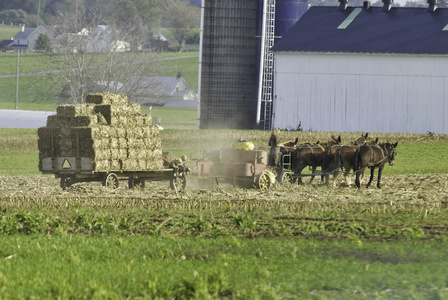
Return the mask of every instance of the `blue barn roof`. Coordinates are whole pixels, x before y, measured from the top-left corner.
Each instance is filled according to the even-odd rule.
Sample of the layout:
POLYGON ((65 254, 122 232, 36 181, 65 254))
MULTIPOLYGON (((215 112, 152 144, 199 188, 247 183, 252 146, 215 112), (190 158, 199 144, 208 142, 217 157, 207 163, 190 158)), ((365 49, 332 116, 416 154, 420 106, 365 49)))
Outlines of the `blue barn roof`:
POLYGON ((371 7, 367 9, 362 7, 348 7, 344 10, 340 10, 336 7, 322 7, 315 6, 310 8, 294 26, 280 39, 276 42, 272 49, 274 51, 315 52, 340 52, 373 53, 427 54, 448 54, 448 8, 437 8, 434 12, 425 8, 393 7, 387 12, 381 7, 371 7))

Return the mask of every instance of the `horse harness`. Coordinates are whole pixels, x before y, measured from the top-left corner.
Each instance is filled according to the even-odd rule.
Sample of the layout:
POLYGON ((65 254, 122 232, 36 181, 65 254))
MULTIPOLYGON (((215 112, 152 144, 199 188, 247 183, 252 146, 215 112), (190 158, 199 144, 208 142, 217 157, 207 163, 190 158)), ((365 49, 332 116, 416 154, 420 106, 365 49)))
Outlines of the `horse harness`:
POLYGON ((369 145, 365 144, 364 146, 365 146, 369 147, 371 155, 370 155, 369 164, 369 167, 381 165, 388 157, 387 149, 385 149, 379 145, 369 145), (375 161, 374 152, 373 147, 378 148, 381 150, 382 157, 381 160, 377 161, 375 161), (374 163, 372 164, 370 164, 370 163, 374 163))

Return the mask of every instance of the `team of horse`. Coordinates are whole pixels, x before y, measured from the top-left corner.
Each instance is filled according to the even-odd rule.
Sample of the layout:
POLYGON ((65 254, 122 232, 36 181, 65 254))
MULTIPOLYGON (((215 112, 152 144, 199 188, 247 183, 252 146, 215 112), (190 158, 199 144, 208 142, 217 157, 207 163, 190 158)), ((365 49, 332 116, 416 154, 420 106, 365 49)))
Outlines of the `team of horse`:
MULTIPOLYGON (((321 168, 321 179, 323 183, 329 184, 329 176, 333 174, 333 186, 335 186, 337 178, 340 173, 344 173, 344 179, 347 186, 351 186, 351 177, 354 172, 355 176, 355 184, 359 189, 361 186, 361 181, 367 168, 371 169, 370 179, 366 186, 369 187, 374 177, 374 170, 378 168, 378 177, 377 188, 381 187, 380 181, 382 172, 387 161, 392 166, 397 154, 396 150, 398 143, 379 143, 378 138, 374 140, 369 138, 367 133, 356 140, 347 144, 342 144, 341 137, 337 137, 332 136, 330 140, 326 142, 306 143, 295 147, 291 152, 291 169, 299 184, 303 184, 302 176, 302 172, 305 167, 311 167, 311 183, 317 174, 317 167, 321 168)), ((297 145, 297 138, 295 142, 297 145)))

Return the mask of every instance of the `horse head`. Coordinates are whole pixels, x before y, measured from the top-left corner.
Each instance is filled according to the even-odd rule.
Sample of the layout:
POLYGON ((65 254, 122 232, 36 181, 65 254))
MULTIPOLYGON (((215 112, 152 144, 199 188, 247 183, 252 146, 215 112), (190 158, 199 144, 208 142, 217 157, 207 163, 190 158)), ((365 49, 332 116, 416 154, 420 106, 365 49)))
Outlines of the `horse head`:
POLYGON ((383 147, 387 154, 387 159, 389 163, 390 166, 393 166, 394 164, 395 157, 397 154, 396 148, 398 144, 398 142, 397 142, 394 144, 388 143, 388 142, 382 145, 384 145, 383 147))
POLYGON ((333 139, 326 143, 329 145, 333 145, 337 144, 340 145, 341 143, 341 136, 337 136, 339 137, 337 139, 336 137, 332 135, 331 138, 333 139))
POLYGON ((370 138, 368 138, 368 133, 364 134, 366 135, 361 135, 361 137, 354 141, 353 144, 357 145, 361 145, 366 144, 369 139, 370 141, 370 138))

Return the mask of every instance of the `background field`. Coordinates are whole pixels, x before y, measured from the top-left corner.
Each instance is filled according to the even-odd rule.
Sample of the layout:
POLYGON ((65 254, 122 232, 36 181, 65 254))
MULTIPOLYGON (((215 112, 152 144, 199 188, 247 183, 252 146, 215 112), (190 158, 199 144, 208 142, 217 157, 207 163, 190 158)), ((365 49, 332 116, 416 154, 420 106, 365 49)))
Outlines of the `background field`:
MULTIPOLYGON (((385 167, 381 189, 346 187, 340 177, 336 187, 320 185, 318 179, 311 185, 276 185, 270 190, 245 189, 219 184, 208 190, 199 188, 192 173, 186 192, 178 193, 170 190, 168 182, 147 182, 146 189, 127 189, 127 182, 121 182, 118 189, 108 190, 99 183, 78 183, 63 192, 54 176, 38 174, 37 130, 33 129, 0 129, 0 298, 9 299, 448 299, 448 234, 448 136, 428 134, 390 134, 370 133, 370 137, 398 143, 396 165, 385 167)), ((176 157, 186 153, 192 170, 204 150, 228 147, 241 137, 254 142, 257 147, 266 147, 271 132, 251 130, 197 130, 197 109, 152 107, 152 115, 162 120, 161 125, 166 128, 161 133, 163 150, 172 152, 176 157)), ((20 77, 21 86, 19 109, 55 111, 57 99, 42 100, 36 92, 52 83, 41 76, 20 77)), ((362 133, 281 131, 279 141, 291 141, 298 137, 300 143, 330 140, 332 135, 341 136, 343 144, 355 140, 362 133)), ((192 89, 197 89, 197 58, 159 62, 166 71, 160 76, 174 76, 180 71, 192 89)), ((0 108, 14 108, 15 82, 13 78, 0 78, 0 108)), ((21 73, 46 70, 46 55, 21 55, 21 73)), ((2 64, 0 75, 15 74, 15 55, 0 54, 2 64)), ((164 57, 187 54, 183 53, 166 53, 164 57)), ((149 107, 143 107, 143 112, 149 112, 149 107)))
POLYGON ((12 39, 10 38, 13 37, 21 30, 21 27, 15 26, 5 25, 1 25, 0 23, 0 40, 12 39))
MULTIPOLYGON (((48 99, 48 95, 44 92, 52 87, 52 81, 50 77, 45 75, 30 75, 19 77, 19 109, 29 110, 55 111, 60 99, 56 98, 48 99)), ((175 76, 181 72, 190 88, 197 91, 198 83, 198 52, 170 52, 159 54, 159 59, 184 56, 194 56, 191 58, 183 58, 172 60, 161 61, 157 62, 160 73, 156 74, 152 74, 152 76, 175 76)), ((0 69, 0 75, 13 75, 12 77, 0 78, 0 88, 2 92, 0 95, 0 109, 15 109, 16 69, 16 55, 12 53, 0 53, 0 58, 2 62, 2 66, 0 69)), ((49 56, 45 54, 20 54, 19 74, 30 74, 45 71, 49 71, 49 66, 48 62, 49 56)))

